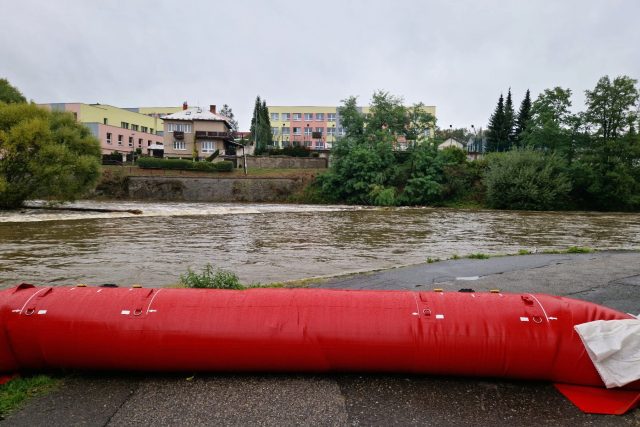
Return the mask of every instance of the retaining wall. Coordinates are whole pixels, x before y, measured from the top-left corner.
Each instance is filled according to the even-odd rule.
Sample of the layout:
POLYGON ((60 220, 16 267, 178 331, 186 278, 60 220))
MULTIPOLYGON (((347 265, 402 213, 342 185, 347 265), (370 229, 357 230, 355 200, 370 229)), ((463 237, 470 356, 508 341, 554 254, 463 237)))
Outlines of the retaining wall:
MULTIPOLYGON (((309 169, 327 168, 329 159, 320 157, 301 157, 279 156, 247 156, 247 164, 248 168, 275 168, 279 169, 286 168, 309 169)), ((242 167, 244 159, 241 155, 237 158, 239 167, 242 167)))
POLYGON ((132 177, 128 178, 128 197, 140 200, 182 201, 193 202, 286 202, 290 195, 302 190, 305 184, 303 178, 204 178, 182 177, 132 177))

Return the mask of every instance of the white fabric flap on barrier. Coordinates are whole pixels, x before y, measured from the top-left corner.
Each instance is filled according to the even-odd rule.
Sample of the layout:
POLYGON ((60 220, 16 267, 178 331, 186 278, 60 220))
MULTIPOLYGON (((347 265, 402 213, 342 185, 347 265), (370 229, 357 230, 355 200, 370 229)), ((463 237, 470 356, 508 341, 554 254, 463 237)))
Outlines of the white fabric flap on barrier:
POLYGON ((581 339, 591 359, 607 388, 620 387, 640 379, 640 319, 607 320, 600 320, 581 324, 574 327, 581 339))

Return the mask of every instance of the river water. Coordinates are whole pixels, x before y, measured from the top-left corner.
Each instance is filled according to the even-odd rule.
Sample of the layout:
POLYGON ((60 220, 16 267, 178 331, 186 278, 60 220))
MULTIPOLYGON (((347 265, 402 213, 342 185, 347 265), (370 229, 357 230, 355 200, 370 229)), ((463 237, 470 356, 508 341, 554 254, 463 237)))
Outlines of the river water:
POLYGON ((398 208, 388 209, 336 206, 245 204, 105 202, 83 201, 71 206, 122 210, 141 209, 143 214, 54 211, 29 209, 18 212, 0 212, 0 286, 5 287, 22 282, 56 285, 83 283, 98 284, 106 283, 156 285, 174 284, 188 268, 198 271, 208 263, 237 273, 244 283, 263 283, 370 270, 424 262, 428 258, 449 258, 455 255, 513 253, 519 250, 565 249, 570 246, 587 246, 599 249, 640 249, 640 214, 572 212, 525 212, 428 208, 398 208))

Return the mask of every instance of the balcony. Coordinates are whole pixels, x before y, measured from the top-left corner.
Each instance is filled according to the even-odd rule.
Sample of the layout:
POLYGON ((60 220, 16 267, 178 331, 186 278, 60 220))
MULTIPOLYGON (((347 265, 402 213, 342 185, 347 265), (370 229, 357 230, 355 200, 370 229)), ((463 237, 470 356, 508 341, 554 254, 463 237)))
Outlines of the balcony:
POLYGON ((228 132, 208 131, 196 131, 195 134, 195 138, 197 139, 214 138, 220 138, 224 139, 233 138, 232 133, 228 132))

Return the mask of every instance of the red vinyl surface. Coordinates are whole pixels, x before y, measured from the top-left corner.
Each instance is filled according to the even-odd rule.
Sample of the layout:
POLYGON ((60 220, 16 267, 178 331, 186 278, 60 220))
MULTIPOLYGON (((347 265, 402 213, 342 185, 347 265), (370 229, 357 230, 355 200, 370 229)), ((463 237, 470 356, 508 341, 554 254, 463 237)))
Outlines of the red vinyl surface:
MULTIPOLYGON (((327 372, 332 371, 395 372, 549 380, 553 382, 604 387, 573 326, 595 320, 625 319, 631 316, 592 303, 549 295, 461 292, 364 291, 310 289, 255 289, 239 291, 221 290, 86 287, 38 287, 21 286, 0 292, 0 319, 4 332, 0 337, 0 372, 13 372, 20 369, 73 368, 160 371, 254 371, 327 372)), ((640 389, 637 380, 624 389, 640 389)))

